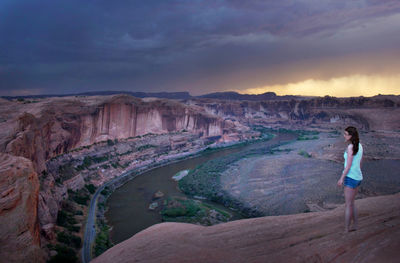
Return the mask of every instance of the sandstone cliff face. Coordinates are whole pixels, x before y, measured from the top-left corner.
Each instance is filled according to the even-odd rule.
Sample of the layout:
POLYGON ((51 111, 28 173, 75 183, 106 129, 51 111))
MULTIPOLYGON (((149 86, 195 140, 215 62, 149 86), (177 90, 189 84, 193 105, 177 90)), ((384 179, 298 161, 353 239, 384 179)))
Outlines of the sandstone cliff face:
POLYGON ((138 233, 129 239, 111 248, 94 260, 93 263, 112 262, 116 263, 135 262, 202 262, 233 262, 326 262, 398 262, 400 242, 400 194, 390 196, 374 197, 355 201, 359 212, 359 230, 343 234, 343 219, 344 209, 343 205, 331 211, 282 216, 274 216, 240 220, 207 227, 190 224, 178 223, 163 223, 155 225, 138 233))
POLYGON ((52 157, 77 147, 91 144, 109 139, 118 139, 132 137, 149 133, 163 133, 184 130, 199 134, 204 137, 220 135, 228 133, 236 127, 231 122, 227 122, 220 118, 197 111, 180 103, 166 100, 158 100, 146 102, 129 96, 118 96, 91 100, 87 102, 76 99, 60 99, 56 101, 47 103, 43 102, 33 106, 37 110, 32 110, 34 114, 30 113, 29 108, 16 109, 20 114, 14 112, 14 119, 8 120, 8 123, 0 123, 1 129, 10 130, 10 123, 14 124, 14 129, 4 136, 0 143, 3 151, 16 156, 23 156, 33 161, 36 171, 41 172, 45 169, 45 161, 52 157))
POLYGON ((233 128, 234 126, 224 122, 222 119, 201 113, 177 103, 159 100, 147 103, 139 102, 132 103, 128 98, 117 98, 101 105, 92 114, 83 116, 83 122, 81 130, 82 138, 80 145, 90 144, 97 141, 108 139, 132 137, 149 133, 163 133, 175 131, 186 130, 196 133, 200 133, 204 136, 208 136, 221 135, 225 129, 233 128))
POLYGON ((7 262, 24 262, 28 258, 33 262, 44 262, 43 252, 40 249, 40 241, 39 226, 37 216, 37 212, 39 189, 39 181, 36 173, 33 168, 31 161, 21 157, 17 157, 6 154, 0 153, 0 261, 7 259, 7 262))
POLYGON ((323 126, 326 128, 342 128, 348 125, 354 125, 365 130, 398 130, 400 127, 400 104, 397 97, 369 98, 336 98, 327 96, 323 98, 257 101, 228 101, 208 99, 197 99, 187 100, 185 104, 194 105, 204 108, 208 113, 216 115, 226 119, 236 120, 248 124, 258 124, 276 127, 295 127, 299 128, 309 126, 323 126))
MULTIPOLYGON (((8 237, 12 233, 17 236, 11 244, 20 247, 28 247, 31 243, 31 250, 38 247, 40 238, 39 223, 43 235, 48 239, 54 239, 54 225, 62 200, 68 197, 67 189, 77 190, 85 185, 84 178, 80 175, 70 179, 62 184, 56 184, 53 176, 41 172, 46 171, 46 162, 53 157, 75 148, 110 139, 121 139, 150 133, 159 134, 184 130, 202 137, 219 136, 225 133, 229 133, 235 128, 234 124, 225 121, 218 117, 210 115, 177 102, 165 100, 143 100, 124 95, 114 96, 79 98, 60 98, 44 99, 34 103, 27 104, 20 102, 1 101, 0 108, 0 151, 8 154, 9 158, 25 157, 31 161, 33 183, 31 188, 25 187, 23 192, 33 200, 26 210, 13 208, 21 206, 20 201, 25 206, 26 200, 22 199, 22 194, 15 190, 9 190, 8 181, 4 178, 0 183, 0 187, 4 187, 2 201, 3 211, 0 215, 2 222, 14 221, 4 212, 13 210, 12 216, 20 219, 29 230, 20 230, 2 223, 4 237, 8 237), (41 188, 40 194, 37 174, 40 174, 41 188), (32 221, 26 220, 27 215, 32 221)), ((10 163, 5 161, 1 168, 14 170, 10 163)), ((14 253, 16 258, 18 253, 14 253)))

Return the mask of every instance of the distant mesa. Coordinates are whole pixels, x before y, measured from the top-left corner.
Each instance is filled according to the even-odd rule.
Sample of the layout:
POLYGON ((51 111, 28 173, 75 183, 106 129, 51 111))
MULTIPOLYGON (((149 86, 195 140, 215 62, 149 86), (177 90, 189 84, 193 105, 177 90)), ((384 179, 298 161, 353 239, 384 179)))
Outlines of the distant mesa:
POLYGON ((211 93, 203 95, 197 96, 193 96, 188 92, 158 92, 154 93, 144 92, 117 91, 116 91, 97 91, 93 92, 88 92, 72 94, 46 94, 40 95, 18 96, 2 96, 1 98, 9 100, 18 99, 20 100, 28 98, 44 98, 57 97, 80 96, 105 96, 110 95, 125 94, 130 95, 134 97, 141 98, 145 98, 152 97, 156 98, 175 99, 182 100, 196 98, 205 98, 227 100, 248 100, 252 101, 271 100, 287 99, 291 99, 300 98, 297 96, 278 96, 273 92, 268 92, 261 94, 256 95, 252 94, 242 94, 235 92, 231 91, 227 92, 221 92, 211 93))
POLYGON ((277 95, 273 92, 267 92, 263 94, 255 95, 244 94, 240 94, 236 92, 231 91, 229 92, 219 92, 207 94, 199 96, 197 97, 202 98, 212 98, 217 99, 238 100, 263 100, 276 99, 277 95))
POLYGON ((157 98, 178 99, 189 99, 193 97, 187 92, 162 92, 154 93, 142 92, 120 91, 95 91, 93 92, 89 92, 70 94, 47 94, 39 95, 17 96, 2 96, 2 98, 9 100, 15 99, 32 98, 44 98, 57 97, 80 96, 103 96, 110 95, 125 94, 133 96, 139 98, 153 97, 157 98))

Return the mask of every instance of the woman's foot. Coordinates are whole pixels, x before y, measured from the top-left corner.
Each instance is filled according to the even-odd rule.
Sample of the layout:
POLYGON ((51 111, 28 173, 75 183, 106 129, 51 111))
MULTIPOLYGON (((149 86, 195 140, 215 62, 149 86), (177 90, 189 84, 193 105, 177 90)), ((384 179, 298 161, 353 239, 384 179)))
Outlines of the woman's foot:
POLYGON ((357 231, 357 226, 353 226, 353 227, 349 229, 349 232, 357 231))

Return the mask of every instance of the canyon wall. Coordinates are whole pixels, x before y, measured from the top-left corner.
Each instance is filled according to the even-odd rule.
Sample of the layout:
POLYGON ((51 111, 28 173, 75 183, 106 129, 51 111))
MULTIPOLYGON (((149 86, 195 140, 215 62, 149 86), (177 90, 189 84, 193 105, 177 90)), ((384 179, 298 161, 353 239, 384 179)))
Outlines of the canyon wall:
POLYGON ((13 156, 4 153, 0 153, 0 248, 0 261, 6 262, 26 262, 28 257, 33 262, 40 262, 44 261, 44 254, 40 247, 40 237, 37 213, 39 188, 39 182, 38 177, 32 166, 32 162, 26 158, 13 156))
POLYGON ((205 137, 220 135, 228 133, 235 128, 233 124, 225 121, 219 117, 206 114, 174 101, 158 100, 148 102, 125 95, 112 97, 94 98, 87 102, 74 98, 40 102, 30 108, 20 103, 21 109, 14 106, 17 112, 12 118, 0 123, 1 128, 10 132, 0 140, 0 145, 4 152, 17 156, 23 156, 33 161, 36 171, 40 173, 45 169, 45 161, 55 156, 77 147, 88 145, 101 141, 132 137, 152 133, 157 134, 185 130, 200 134, 205 137))
POLYGON ((305 127, 341 129, 348 125, 354 125, 363 130, 400 130, 400 105, 399 96, 380 96, 369 98, 360 97, 354 98, 338 98, 326 96, 326 97, 280 100, 248 101, 205 99, 196 99, 186 100, 185 103, 189 105, 193 105, 204 108, 206 112, 223 118, 241 122, 250 125, 262 125, 270 127, 285 127, 301 129, 305 127))
MULTIPOLYGON (((212 136, 219 136, 234 131, 235 126, 219 117, 207 114, 177 102, 165 100, 156 100, 146 101, 128 96, 122 95, 113 97, 67 98, 58 98, 46 99, 32 103, 1 101, 0 110, 0 148, 6 161, 1 162, 2 174, 0 185, 2 197, 1 201, 2 209, 0 215, 0 223, 2 227, 1 253, 9 253, 19 258, 18 250, 6 250, 6 244, 20 248, 28 248, 23 255, 27 256, 31 255, 37 257, 37 250, 40 246, 40 234, 47 239, 55 239, 54 229, 58 211, 62 201, 68 197, 69 182, 57 184, 54 178, 46 172, 46 161, 56 156, 76 148, 102 141, 128 138, 152 133, 157 134, 184 131, 206 138, 212 136), (8 160, 16 157, 15 161, 27 167, 23 169, 8 160), (17 225, 10 225, 9 222, 16 222, 17 225), (39 179, 41 184, 39 193, 39 179), (8 242, 11 237, 12 242, 8 242)), ((83 178, 80 186, 84 185, 83 178)))

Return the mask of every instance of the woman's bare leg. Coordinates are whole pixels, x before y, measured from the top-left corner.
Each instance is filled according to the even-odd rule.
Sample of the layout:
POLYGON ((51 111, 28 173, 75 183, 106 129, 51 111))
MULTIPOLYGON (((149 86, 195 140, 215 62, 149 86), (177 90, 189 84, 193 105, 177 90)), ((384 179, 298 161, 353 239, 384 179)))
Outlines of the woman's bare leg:
POLYGON ((358 217, 354 201, 355 199, 355 197, 358 191, 358 187, 352 190, 354 190, 353 204, 352 208, 353 206, 353 226, 352 230, 357 230, 358 226, 358 217))
POLYGON ((355 196, 357 192, 357 188, 355 189, 350 188, 346 186, 344 187, 345 203, 345 232, 349 232, 350 225, 352 218, 355 224, 357 223, 357 217, 355 214, 356 210, 355 209, 354 202, 355 196))

